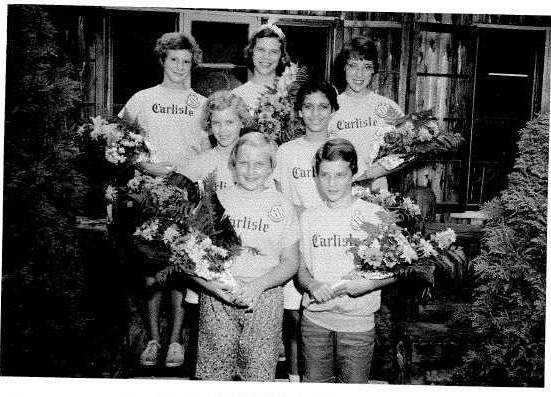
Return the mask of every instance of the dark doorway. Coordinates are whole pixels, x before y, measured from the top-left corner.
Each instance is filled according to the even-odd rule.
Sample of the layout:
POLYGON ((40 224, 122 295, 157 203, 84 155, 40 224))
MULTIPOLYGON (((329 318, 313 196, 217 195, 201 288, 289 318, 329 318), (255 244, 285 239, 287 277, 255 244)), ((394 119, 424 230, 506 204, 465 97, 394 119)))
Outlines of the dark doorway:
POLYGON ((311 24, 307 25, 293 21, 294 23, 284 21, 276 22, 286 35, 289 54, 292 62, 296 63, 301 67, 303 66, 307 68, 310 76, 325 79, 329 75, 328 64, 327 60, 331 53, 330 40, 332 36, 332 29, 327 25, 323 25, 311 24))
POLYGON ((541 31, 533 31, 490 29, 480 31, 478 45, 478 57, 475 87, 474 112, 471 157, 467 200, 468 204, 480 204, 490 199, 506 186, 508 174, 513 166, 519 129, 534 115, 534 99, 541 95, 533 88, 538 86, 537 82, 541 73, 543 62, 542 52, 544 47, 545 34, 541 31))

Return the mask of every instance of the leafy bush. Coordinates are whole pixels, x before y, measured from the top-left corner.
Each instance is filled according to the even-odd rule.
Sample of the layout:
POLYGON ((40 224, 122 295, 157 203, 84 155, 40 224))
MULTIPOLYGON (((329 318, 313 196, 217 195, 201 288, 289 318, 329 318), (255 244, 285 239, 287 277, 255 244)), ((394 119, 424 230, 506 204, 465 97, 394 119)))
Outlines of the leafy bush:
POLYGON ((544 375, 545 299, 547 204, 547 178, 549 139, 549 115, 543 115, 531 121, 521 130, 518 145, 518 153, 513 170, 508 177, 508 187, 496 198, 485 205, 484 210, 490 217, 485 230, 481 253, 473 262, 477 283, 474 293, 474 302, 469 317, 474 333, 467 354, 463 357, 464 365, 456 371, 455 382, 461 384, 504 386, 543 386, 544 375))
POLYGON ((77 74, 72 63, 58 47, 63 38, 56 30, 44 6, 13 6, 8 9, 9 16, 7 48, 4 174, 4 206, 2 302, 2 357, 4 374, 35 374, 33 369, 45 371, 37 374, 48 374, 56 365, 48 356, 47 348, 54 349, 48 339, 56 336, 60 340, 67 335, 67 327, 79 326, 74 309, 75 301, 71 299, 71 291, 82 287, 78 273, 81 269, 76 257, 77 239, 74 224, 87 190, 86 180, 73 165, 79 153, 69 126, 77 120, 80 85, 75 78, 77 74))

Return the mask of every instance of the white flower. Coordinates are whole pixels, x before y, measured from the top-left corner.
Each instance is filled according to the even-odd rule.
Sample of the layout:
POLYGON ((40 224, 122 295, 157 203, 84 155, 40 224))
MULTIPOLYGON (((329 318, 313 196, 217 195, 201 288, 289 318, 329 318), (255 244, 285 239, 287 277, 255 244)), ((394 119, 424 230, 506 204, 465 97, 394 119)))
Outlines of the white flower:
POLYGON ((418 133, 418 139, 422 142, 429 141, 433 139, 433 137, 429 130, 428 129, 424 127, 420 127, 418 133))
POLYGON ((405 209, 409 212, 414 215, 419 215, 421 214, 420 207, 416 204, 415 204, 411 198, 407 197, 403 199, 403 205, 405 209))
POLYGON ((417 253, 415 251, 411 246, 408 242, 407 244, 403 244, 400 246, 402 250, 402 252, 399 258, 403 258, 407 263, 411 263, 413 261, 418 259, 417 253))
POLYGON ((179 231, 176 225, 174 224, 167 228, 163 234, 163 241, 167 244, 169 244, 176 240, 180 235, 179 231))
POLYGON ((114 186, 110 185, 108 185, 105 192, 105 197, 108 201, 112 202, 116 200, 117 198, 117 190, 114 186))
POLYGON ((145 239, 146 240, 151 241, 155 238, 154 237, 158 230, 159 226, 158 219, 155 219, 155 220, 147 222, 135 231, 134 235, 139 236, 145 239))
POLYGON ((116 147, 107 147, 105 151, 105 157, 107 161, 111 163, 116 164, 122 163, 126 161, 126 157, 122 156, 118 151, 116 147))
POLYGON ((352 195, 355 197, 359 197, 359 198, 363 197, 366 193, 369 194, 370 192, 369 188, 365 188, 359 185, 355 185, 353 186, 352 187, 352 195))
POLYGON ((363 244, 359 244, 361 245, 357 246, 357 254, 361 259, 365 259, 366 257, 366 251, 367 251, 369 247, 363 244))
POLYGON ((431 240, 435 241, 440 249, 444 250, 450 247, 456 240, 456 235, 454 231, 450 228, 449 228, 444 231, 435 234, 435 235, 431 236, 431 240))
POLYGON ((434 249, 431 243, 426 240, 422 238, 421 238, 419 242, 419 246, 421 249, 424 257, 436 256, 438 254, 437 253, 434 249))

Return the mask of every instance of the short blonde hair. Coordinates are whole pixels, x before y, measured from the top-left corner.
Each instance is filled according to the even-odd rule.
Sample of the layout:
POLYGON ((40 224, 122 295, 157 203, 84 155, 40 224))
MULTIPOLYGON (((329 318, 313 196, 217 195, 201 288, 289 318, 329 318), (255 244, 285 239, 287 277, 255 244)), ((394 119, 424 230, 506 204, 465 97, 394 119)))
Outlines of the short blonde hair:
POLYGON ((244 146, 250 146, 257 148, 265 153, 269 157, 272 170, 276 167, 276 159, 277 147, 276 143, 271 140, 268 136, 262 133, 256 131, 252 131, 245 134, 239 138, 231 152, 229 161, 231 166, 235 169, 238 153, 240 148, 244 146))
POLYGON ((235 112, 243 125, 243 130, 247 130, 251 128, 254 122, 252 117, 249 112, 246 104, 242 98, 226 90, 221 90, 215 92, 208 97, 203 107, 201 118, 201 126, 204 131, 211 132, 211 123, 213 111, 221 111, 230 108, 235 112))

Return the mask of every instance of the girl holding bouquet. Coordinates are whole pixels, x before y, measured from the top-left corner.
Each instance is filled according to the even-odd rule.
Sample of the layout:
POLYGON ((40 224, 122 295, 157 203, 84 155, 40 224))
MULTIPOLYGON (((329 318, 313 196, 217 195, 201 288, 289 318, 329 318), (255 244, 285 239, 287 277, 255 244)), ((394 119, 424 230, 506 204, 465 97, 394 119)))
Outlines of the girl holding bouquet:
MULTIPOLYGON (((167 175, 183 164, 186 160, 211 147, 208 136, 199 126, 200 108, 206 99, 190 89, 191 69, 201 61, 201 50, 193 38, 182 33, 164 33, 157 41, 155 48, 163 74, 163 81, 156 86, 140 91, 133 95, 125 105, 118 116, 130 123, 137 123, 144 131, 147 139, 152 145, 152 160, 138 164, 142 171, 153 176, 167 175)), ((154 276, 158 270, 149 260, 145 265, 145 285, 152 290, 147 300, 147 323, 150 339, 140 357, 141 364, 145 366, 153 366, 157 364, 161 348, 161 341, 159 329, 159 317, 163 290, 158 287, 154 276)), ((181 344, 181 331, 184 319, 183 294, 179 286, 174 285, 170 288, 173 322, 165 364, 168 368, 180 366, 184 363, 184 350, 181 344)))
POLYGON ((293 206, 276 190, 266 187, 266 181, 271 177, 275 162, 276 146, 261 133, 251 131, 240 138, 232 150, 230 161, 236 176, 236 185, 218 192, 219 199, 241 241, 244 251, 235 259, 230 270, 237 283, 237 288, 217 282, 194 278, 204 289, 200 299, 198 355, 196 377, 207 380, 231 380, 235 378, 252 381, 274 381, 280 343, 283 308, 283 294, 281 286, 296 273, 298 265, 298 241, 299 235, 298 222, 293 206))
POLYGON ((311 382, 367 383, 369 374, 374 344, 374 313, 380 308, 380 294, 377 290, 394 281, 394 279, 372 280, 364 278, 342 281, 343 277, 355 269, 353 254, 348 251, 352 244, 351 239, 363 237, 366 232, 357 226, 366 222, 376 225, 382 222, 378 212, 385 212, 380 206, 355 198, 352 194, 352 182, 358 170, 358 159, 353 145, 345 139, 337 138, 327 141, 315 154, 315 167, 320 190, 326 201, 318 207, 306 209, 301 216, 301 253, 303 259, 299 268, 299 282, 306 291, 302 304, 304 308, 301 324, 302 351, 305 368, 304 381, 311 382))
MULTIPOLYGON (((321 205, 323 201, 318 190, 315 176, 314 163, 314 156, 319 147, 323 145, 327 139, 328 132, 327 127, 332 115, 339 107, 337 100, 337 93, 329 82, 318 82, 313 80, 305 83, 298 91, 295 109, 303 119, 306 131, 305 135, 283 144, 278 148, 277 157, 277 164, 274 174, 274 178, 281 191, 293 204, 299 216, 305 209, 321 205)), ((289 379, 295 381, 299 381, 298 366, 298 335, 300 302, 302 297, 293 284, 292 279, 284 288, 285 326, 284 333, 290 374, 289 379)))
POLYGON ((204 97, 191 90, 191 70, 203 59, 201 50, 193 38, 182 33, 173 32, 164 34, 157 40, 155 51, 163 71, 163 79, 161 84, 138 92, 131 97, 117 116, 131 123, 138 123, 145 132, 146 136, 152 147, 152 161, 139 164, 143 171, 154 176, 166 175, 189 159, 211 147, 207 133, 200 128, 201 107, 205 101, 204 97))
POLYGON ((384 132, 388 129, 388 124, 403 116, 403 112, 395 102, 374 92, 372 84, 379 68, 378 53, 376 45, 370 40, 364 37, 356 37, 344 46, 337 58, 335 64, 335 83, 341 92, 338 98, 340 108, 335 114, 330 123, 329 130, 332 137, 340 137, 349 140, 354 146, 358 155, 358 174, 355 179, 359 180, 366 179, 373 180, 372 187, 388 190, 385 176, 392 171, 395 165, 384 159, 374 162, 383 141, 384 132))
POLYGON ((260 26, 252 35, 245 50, 245 59, 249 69, 253 72, 253 76, 251 80, 234 89, 233 93, 243 98, 248 107, 252 114, 258 106, 260 96, 267 91, 268 87, 276 87, 278 82, 278 77, 281 76, 289 62, 289 58, 286 49, 286 37, 278 26, 271 24, 266 24, 260 26))

